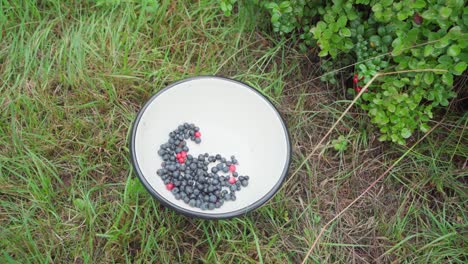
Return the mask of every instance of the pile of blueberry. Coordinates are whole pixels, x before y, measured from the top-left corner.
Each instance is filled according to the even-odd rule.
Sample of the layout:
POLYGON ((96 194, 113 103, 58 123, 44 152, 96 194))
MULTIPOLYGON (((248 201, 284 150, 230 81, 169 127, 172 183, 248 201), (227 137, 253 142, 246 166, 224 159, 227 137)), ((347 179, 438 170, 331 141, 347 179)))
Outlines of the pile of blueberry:
POLYGON ((169 133, 169 139, 167 143, 161 145, 158 153, 163 160, 161 167, 157 172, 164 182, 167 190, 171 191, 175 198, 183 201, 190 206, 199 208, 203 210, 211 210, 221 207, 225 201, 235 201, 236 197, 235 192, 248 185, 249 181, 249 176, 240 176, 236 170, 238 163, 234 155, 229 160, 219 155, 201 154, 196 157, 188 154, 189 150, 186 140, 190 139, 198 144, 201 143, 201 134, 200 129, 193 124, 184 123, 183 125, 179 125, 177 129, 169 133))

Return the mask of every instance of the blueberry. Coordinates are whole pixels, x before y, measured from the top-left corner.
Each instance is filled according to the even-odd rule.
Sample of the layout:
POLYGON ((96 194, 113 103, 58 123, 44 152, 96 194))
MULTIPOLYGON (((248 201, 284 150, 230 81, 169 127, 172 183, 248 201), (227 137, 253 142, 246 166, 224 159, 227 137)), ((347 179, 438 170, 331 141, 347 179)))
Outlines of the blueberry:
POLYGON ((199 138, 195 138, 195 140, 194 140, 196 144, 200 144, 201 143, 201 139, 199 138))
POLYGON ((209 201, 214 203, 215 202, 217 201, 217 197, 214 195, 210 195, 209 197, 209 201))
POLYGON ((196 201, 194 199, 190 199, 189 202, 189 206, 194 207, 196 205, 196 201))
POLYGON ((177 194, 174 194, 174 196, 176 200, 180 200, 181 199, 181 195, 179 193, 175 193, 177 194))
POLYGON ((242 182, 241 180, 241 184, 243 187, 247 187, 248 185, 248 181, 247 180, 243 180, 242 182))
POLYGON ((209 203, 209 210, 211 210, 215 209, 215 204, 213 203, 209 203))

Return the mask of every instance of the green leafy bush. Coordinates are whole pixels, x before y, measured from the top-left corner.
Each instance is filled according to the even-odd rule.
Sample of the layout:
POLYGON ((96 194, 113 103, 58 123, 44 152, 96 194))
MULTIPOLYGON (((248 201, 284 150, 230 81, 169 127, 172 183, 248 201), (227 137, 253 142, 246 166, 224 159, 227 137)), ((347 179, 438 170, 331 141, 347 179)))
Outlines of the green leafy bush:
MULTIPOLYGON (((377 0, 291 1, 269 0, 271 1, 251 1, 262 7, 271 15, 271 22, 275 31, 281 34, 291 34, 301 40, 301 48, 317 45, 320 49, 319 56, 323 57, 328 56, 336 63, 356 64, 349 76, 354 76, 354 87, 349 89, 349 93, 355 94, 378 72, 397 71, 401 73, 379 78, 358 101, 358 105, 368 112, 371 122, 378 126, 381 133, 380 140, 390 140, 403 145, 416 129, 424 132, 429 129, 428 122, 433 116, 433 107, 446 106, 455 95, 453 89, 454 75, 461 75, 467 68, 468 55, 467 46, 468 8, 464 6, 464 0, 377 0)), ((330 74, 322 80, 333 81, 335 76, 330 74)), ((332 63, 322 65, 326 70, 331 71, 332 63)), ((231 10, 235 0, 221 0, 231 5, 231 10)))

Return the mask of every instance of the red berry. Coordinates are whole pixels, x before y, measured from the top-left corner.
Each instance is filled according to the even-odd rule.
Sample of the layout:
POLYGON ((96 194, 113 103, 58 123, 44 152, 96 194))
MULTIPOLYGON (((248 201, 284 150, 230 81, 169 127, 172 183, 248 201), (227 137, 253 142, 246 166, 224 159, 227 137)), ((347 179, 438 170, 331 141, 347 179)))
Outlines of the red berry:
POLYGON ((186 158, 187 157, 187 153, 184 151, 183 151, 180 153, 182 158, 186 158))
POLYGON ((181 157, 181 158, 178 159, 178 162, 181 163, 181 164, 185 162, 185 159, 181 157))
POLYGON ((175 188, 173 187, 175 187, 173 183, 169 183, 167 184, 166 185, 166 189, 170 191, 173 189, 175 188))
POLYGON ((354 74, 353 79, 353 83, 357 84, 359 80, 358 78, 358 74, 354 74))
POLYGON ((235 184, 237 180, 235 177, 230 177, 229 182, 231 184, 235 184))
POLYGON ((360 92, 362 88, 363 87, 357 86, 355 89, 356 92, 360 92))
POLYGON ((236 166, 234 165, 230 165, 229 168, 230 173, 231 172, 235 172, 236 170, 236 166))
POLYGON ((196 134, 194 134, 196 138, 200 138, 201 137, 201 133, 198 131, 196 132, 194 133, 196 134))
POLYGON ((177 159, 180 159, 182 157, 181 154, 182 153, 177 153, 176 156, 177 159))
POLYGON ((415 23, 415 24, 420 25, 421 25, 423 21, 423 17, 421 16, 417 13, 415 15, 414 13, 413 19, 415 23))

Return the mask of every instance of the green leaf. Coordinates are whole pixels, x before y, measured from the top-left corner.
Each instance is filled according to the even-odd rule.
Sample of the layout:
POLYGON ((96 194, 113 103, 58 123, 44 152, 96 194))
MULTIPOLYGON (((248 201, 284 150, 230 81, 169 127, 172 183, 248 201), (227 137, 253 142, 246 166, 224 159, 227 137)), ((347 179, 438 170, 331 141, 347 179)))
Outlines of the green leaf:
POLYGON ((448 67, 449 65, 450 67, 453 63, 453 62, 452 58, 446 55, 445 55, 438 57, 438 62, 448 67))
POLYGON ((340 35, 344 37, 350 37, 351 35, 351 33, 350 29, 346 28, 342 28, 340 31, 340 35))
POLYGON ((272 14, 271 18, 271 22, 274 23, 278 22, 281 16, 279 13, 276 13, 272 14))
POLYGON ((435 20, 437 17, 437 12, 433 9, 429 9, 427 10, 420 15, 425 19, 430 20, 435 20))
POLYGON ((446 73, 442 75, 442 82, 450 86, 453 86, 453 75, 449 73, 446 73))
POLYGON ((396 38, 392 43, 393 50, 392 53, 393 56, 396 56, 400 55, 403 50, 403 44, 401 38, 396 38))
POLYGON ((442 38, 434 44, 434 47, 439 49, 444 48, 450 44, 450 39, 448 37, 444 37, 442 38))
POLYGON ((424 57, 428 57, 431 56, 434 50, 434 47, 431 45, 427 45, 426 47, 425 45, 424 52, 424 57))
POLYGON ((442 18, 447 19, 451 14, 452 13, 452 9, 448 7, 443 7, 439 9, 439 13, 442 18))
POLYGON ((424 82, 429 85, 433 83, 434 79, 434 74, 432 72, 428 72, 424 74, 424 82))
POLYGON ((288 1, 285 1, 281 2, 279 6, 281 10, 282 9, 283 10, 288 8, 291 7, 291 3, 288 1))
POLYGON ((418 0, 414 1, 411 5, 412 8, 423 8, 427 5, 426 4, 424 0, 418 0))
POLYGON ((386 135, 381 135, 378 139, 378 141, 382 141, 380 142, 388 140, 388 136, 386 135))
POLYGON ((345 16, 339 16, 341 17, 337 20, 336 24, 337 22, 338 27, 342 28, 346 26, 347 22, 347 17, 345 16))
POLYGON ((410 137, 412 133, 411 132, 408 128, 403 128, 401 131, 400 135, 404 138, 406 139, 410 137))
POLYGON ((375 4, 372 8, 372 11, 377 13, 382 11, 383 9, 382 5, 379 3, 375 4))
POLYGON ((391 5, 394 1, 392 0, 380 0, 379 2, 383 7, 387 7, 391 5))
POLYGON ((430 128, 427 124, 423 123, 419 125, 421 126, 419 127, 422 132, 425 133, 428 131, 429 131, 430 128))
POLYGON ((453 74, 457 75, 461 75, 466 69, 467 67, 467 63, 463 61, 458 63, 454 66, 454 69, 453 74))
POLYGON ((269 2, 265 4, 265 7, 268 9, 274 9, 272 10, 277 9, 279 8, 278 4, 277 4, 273 2, 269 2))
POLYGON ((456 45, 452 45, 448 48, 447 53, 448 55, 454 57, 458 56, 460 54, 461 50, 460 46, 456 45))
POLYGON ((327 50, 324 50, 320 51, 318 55, 319 57, 323 57, 328 55, 328 51, 327 50))
POLYGON ((400 88, 404 87, 405 84, 403 84, 405 83, 397 79, 394 79, 393 84, 394 86, 400 88))

